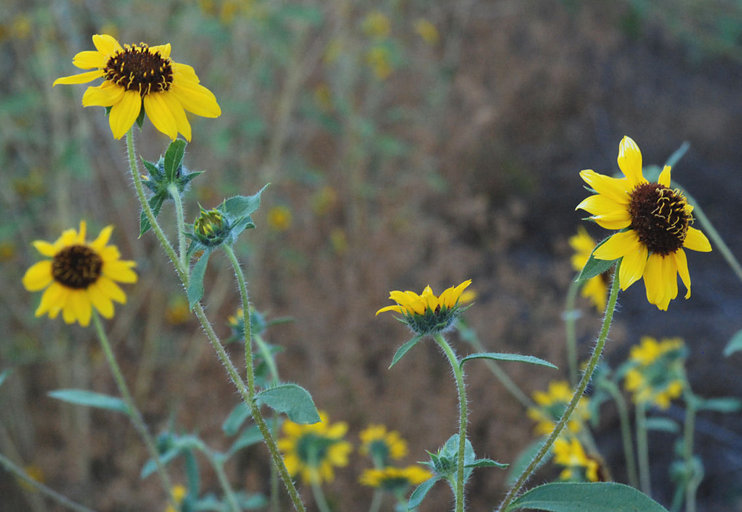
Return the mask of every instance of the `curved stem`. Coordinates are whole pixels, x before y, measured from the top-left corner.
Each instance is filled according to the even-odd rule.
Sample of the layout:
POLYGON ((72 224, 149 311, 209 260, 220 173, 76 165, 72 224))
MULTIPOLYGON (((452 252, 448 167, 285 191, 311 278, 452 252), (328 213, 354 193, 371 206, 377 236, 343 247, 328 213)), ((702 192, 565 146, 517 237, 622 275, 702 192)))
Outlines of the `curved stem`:
POLYGON ((637 446, 639 469, 640 490, 651 497, 651 479, 649 465, 648 442, 646 419, 646 407, 644 403, 636 403, 636 424, 637 446))
POLYGON ((579 311, 575 309, 576 296, 580 286, 576 280, 572 280, 567 295, 565 310, 563 316, 565 322, 566 340, 567 353, 570 382, 571 386, 576 386, 578 381, 578 362, 576 336, 575 326, 576 320, 579 316, 579 311))
POLYGON ((542 445, 535 457, 523 471, 508 492, 497 510, 501 512, 505 511, 549 451, 567 423, 584 392, 600 359, 612 320, 616 305, 619 288, 618 275, 620 260, 615 267, 611 289, 602 326, 596 343, 583 375, 569 403, 562 416, 547 439, 542 445))
POLYGON ((320 512, 331 512, 329 505, 326 500, 324 493, 322 490, 321 486, 318 482, 312 481, 311 486, 315 500, 315 501, 320 512))
POLYGON ((186 273, 189 273, 189 268, 186 256, 186 248, 185 225, 184 210, 180 194, 177 188, 177 186, 171 183, 168 187, 168 191, 174 202, 176 214, 176 225, 178 241, 178 252, 180 265, 186 273))
POLYGON ((701 480, 700 476, 696 470, 693 458, 693 452, 695 429, 695 420, 697 409, 698 400, 690 389, 690 384, 685 378, 686 414, 684 422, 684 438, 683 447, 686 470, 689 475, 685 490, 686 512, 696 512, 696 492, 701 480))
POLYGON ((122 373, 118 365, 99 316, 94 310, 92 316, 95 330, 117 386, 128 409, 128 415, 156 465, 157 471, 171 506, 177 507, 172 497, 172 485, 163 463, 157 450, 155 442, 152 438, 127 386, 122 373))
POLYGON ((369 508, 369 512, 379 512, 383 499, 383 492, 376 488, 373 495, 371 504, 369 508))
POLYGON ((235 512, 241 512, 242 510, 238 502, 231 485, 228 480, 221 461, 216 459, 213 455, 209 454, 209 459, 214 469, 221 486, 224 491, 227 500, 231 509, 235 512))
POLYGON ((249 297, 244 274, 231 245, 225 244, 223 247, 233 268, 238 284, 241 299, 243 316, 244 347, 248 393, 252 398, 255 394, 255 384, 252 345, 251 323, 249 307, 249 297))
POLYGON ((448 359, 455 377, 457 386, 459 406, 459 445, 457 459, 457 467, 455 497, 455 512, 463 512, 465 508, 464 503, 464 486, 466 434, 467 426, 467 400, 462 368, 456 355, 451 347, 440 333, 435 333, 434 339, 444 352, 448 359))

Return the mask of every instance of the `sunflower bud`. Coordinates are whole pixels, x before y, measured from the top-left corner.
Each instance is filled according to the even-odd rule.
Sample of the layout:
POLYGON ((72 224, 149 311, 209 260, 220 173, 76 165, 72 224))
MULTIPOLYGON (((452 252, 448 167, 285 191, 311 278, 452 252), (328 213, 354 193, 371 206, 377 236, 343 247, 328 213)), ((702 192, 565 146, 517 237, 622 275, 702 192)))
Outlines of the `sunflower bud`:
POLYGON ((204 245, 208 247, 213 247, 222 243, 229 234, 230 230, 230 226, 228 221, 222 213, 217 209, 205 210, 202 207, 200 215, 194 222, 194 234, 196 239, 204 245))

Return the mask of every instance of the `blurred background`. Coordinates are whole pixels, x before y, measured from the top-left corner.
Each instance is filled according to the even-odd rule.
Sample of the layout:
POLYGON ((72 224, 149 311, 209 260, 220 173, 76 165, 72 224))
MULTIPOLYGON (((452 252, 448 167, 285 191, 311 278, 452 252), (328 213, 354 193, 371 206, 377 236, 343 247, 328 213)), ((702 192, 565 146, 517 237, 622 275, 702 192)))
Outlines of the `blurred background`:
MULTIPOLYGON (((323 1, 211 0, 192 2, 5 0, 0 18, 0 257, 1 368, 16 369, 0 390, 0 451, 58 491, 102 511, 165 510, 164 496, 154 477, 141 481, 138 476, 146 455, 132 426, 113 414, 64 404, 46 395, 56 388, 81 388, 117 394, 92 330, 32 316, 41 295, 25 292, 19 278, 38 257, 30 244, 35 239, 53 240, 85 218, 92 234, 109 223, 116 226, 112 240, 126 259, 137 260, 140 282, 126 288, 129 300, 106 325, 121 366, 151 429, 198 433, 216 448, 229 446, 220 425, 239 399, 186 305, 175 276, 151 233, 138 240, 138 209, 125 162, 123 141, 113 140, 102 108, 80 108, 84 86, 50 87, 55 78, 77 72, 70 62, 76 52, 92 49, 91 35, 108 32, 123 42, 172 43, 172 60, 194 66, 203 84, 216 94, 224 114, 217 120, 191 118, 194 134, 184 162, 192 170, 203 170, 186 203, 188 220, 233 194, 253 194, 270 181, 255 219, 257 229, 245 233, 237 248, 247 270, 253 305, 270 318, 290 316, 294 321, 270 328, 266 338, 286 349, 278 358, 282 379, 304 385, 332 421, 347 421, 351 442, 368 423, 383 423, 410 441, 409 464, 423 460, 457 430, 456 391, 446 361, 430 343, 421 344, 396 367, 386 370, 394 353, 410 334, 390 317, 373 317, 393 289, 421 291, 427 283, 437 292, 470 278, 479 297, 465 316, 489 350, 533 354, 558 364, 560 371, 514 364, 505 369, 527 393, 546 388, 550 380, 566 377, 563 312, 572 271, 568 241, 585 215, 573 207, 587 195, 578 171, 615 172, 618 143, 625 134, 637 140, 647 164, 661 164, 686 140, 691 146, 672 174, 698 202, 735 254, 741 255, 742 4, 735 0, 600 0, 323 1)), ((605 358, 616 367, 642 335, 684 338, 689 348, 688 370, 694 390, 702 396, 742 396, 742 355, 723 358, 722 349, 742 324, 742 286, 717 252, 688 254, 694 296, 673 301, 667 313, 647 304, 641 283, 622 293, 605 358)), ((532 421, 482 364, 469 365, 470 435, 478 455, 509 463, 532 439, 532 421)), ((699 511, 742 511, 742 416, 704 413, 699 420, 697 446, 707 472, 699 490, 699 511)), ((221 335, 230 336, 226 321, 240 303, 227 260, 217 254, 207 272, 207 310, 221 335)), ((326 491, 336 510, 365 510, 372 494, 356 482, 368 462, 355 455, 326 491)), ((227 467, 233 483, 267 493, 267 457, 263 448, 254 446, 227 467)), ((669 504, 672 439, 660 432, 650 435, 655 499, 669 504)), ((477 470, 469 488, 471 510, 492 510, 504 493, 505 471, 477 470)), ((595 434, 616 480, 625 481, 616 413, 607 405, 595 434)), ((8 474, 0 471, 0 510, 28 510, 32 501, 8 474)), ((136 136, 139 155, 155 161, 170 141, 147 122, 136 136)), ((589 354, 601 317, 582 299, 578 331, 581 355, 589 354)), ((445 510, 451 494, 440 484, 420 510, 445 510)), ((166 205, 160 218, 172 228, 172 210, 166 205)), ((239 343, 229 346, 235 362, 243 360, 239 343)), ((217 491, 216 478, 207 472, 204 487, 217 491)), ((598 240, 608 233, 589 224, 589 233, 598 240)), ((663 414, 680 420, 684 412, 676 407, 663 414)), ((547 468, 535 483, 555 477, 547 468)))

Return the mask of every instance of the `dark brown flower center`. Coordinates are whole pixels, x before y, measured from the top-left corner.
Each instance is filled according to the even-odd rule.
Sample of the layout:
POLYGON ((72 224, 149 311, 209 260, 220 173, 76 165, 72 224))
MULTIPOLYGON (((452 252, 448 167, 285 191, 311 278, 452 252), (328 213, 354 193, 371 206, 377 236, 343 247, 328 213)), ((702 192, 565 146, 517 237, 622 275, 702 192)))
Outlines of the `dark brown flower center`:
POLYGON ((169 90, 173 80, 173 72, 170 59, 162 57, 158 51, 153 52, 145 43, 131 45, 125 45, 124 50, 110 57, 104 69, 105 73, 105 79, 123 87, 128 91, 133 90, 139 92, 141 96, 169 90))
POLYGON ((673 253, 682 247, 690 224, 693 222, 693 217, 687 210, 687 200, 679 190, 674 190, 657 183, 647 183, 637 186, 631 193, 629 211, 632 221, 630 228, 636 231, 641 243, 645 245, 650 252, 664 256, 673 253))
POLYGON ((102 260, 99 254, 89 247, 84 245, 74 245, 65 248, 58 252, 54 257, 52 263, 52 277, 58 282, 67 287, 75 289, 85 289, 97 281, 102 272, 102 260))

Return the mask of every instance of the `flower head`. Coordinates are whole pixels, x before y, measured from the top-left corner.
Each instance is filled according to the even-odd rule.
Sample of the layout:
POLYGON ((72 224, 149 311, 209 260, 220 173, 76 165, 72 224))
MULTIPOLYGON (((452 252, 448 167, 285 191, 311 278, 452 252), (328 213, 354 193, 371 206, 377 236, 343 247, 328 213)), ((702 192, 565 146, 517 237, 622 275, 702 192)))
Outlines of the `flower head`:
MULTIPOLYGON (((180 484, 176 484, 176 485, 172 487, 171 492, 172 499, 177 506, 182 505, 187 495, 188 491, 186 487, 180 484)), ((169 504, 164 512, 176 512, 176 510, 169 504)))
POLYGON ((330 424, 326 413, 320 411, 320 419, 318 423, 306 425, 298 424, 288 420, 283 425, 284 437, 278 441, 278 447, 283 453, 286 467, 291 476, 301 475, 303 483, 316 483, 329 482, 334 479, 333 466, 342 467, 348 465, 348 456, 352 449, 352 445, 343 439, 347 431, 347 423, 341 422, 330 424))
POLYGON ((187 140, 191 140, 191 127, 185 111, 204 117, 216 118, 222 113, 213 93, 201 85, 199 79, 191 66, 174 62, 170 58, 171 44, 149 46, 144 43, 121 46, 113 36, 98 33, 92 37, 96 50, 79 52, 73 59, 73 64, 80 69, 93 69, 83 73, 59 78, 52 84, 80 84, 103 78, 102 85, 88 87, 82 98, 82 106, 110 107, 109 122, 114 138, 119 139, 131 128, 143 108, 152 123, 159 130, 174 140, 180 132, 187 140))
POLYGON ((472 283, 470 279, 455 287, 451 287, 445 290, 438 297, 434 294, 430 286, 426 286, 421 295, 411 291, 391 291, 389 298, 395 301, 397 305, 387 306, 378 310, 375 315, 388 311, 393 311, 403 315, 403 321, 418 335, 437 333, 448 328, 461 312, 460 299, 465 289, 472 283))
MULTIPOLYGON (((586 264, 595 246, 595 242, 583 227, 578 227, 578 233, 569 239, 569 244, 575 252, 572 254, 571 262, 573 269, 579 272, 586 264)), ((607 300, 607 282, 604 273, 589 279, 583 284, 581 294, 584 297, 589 299, 600 312, 604 311, 607 300)))
POLYGON ((391 458, 397 460, 404 457, 407 453, 407 444, 397 431, 387 431, 386 427, 382 425, 371 425, 359 434, 362 444, 360 450, 361 454, 370 456, 378 466, 386 466, 391 458))
POLYGON ((618 164, 624 175, 621 179, 599 174, 592 170, 582 170, 580 176, 596 193, 582 201, 577 207, 592 214, 591 219, 606 229, 620 230, 594 251, 594 258, 605 260, 622 259, 618 277, 622 291, 643 277, 648 301, 662 310, 667 310, 669 303, 678 294, 677 277, 678 273, 687 290, 686 299, 690 297, 691 284, 686 255, 683 249, 707 252, 711 250, 710 243, 703 233, 691 226, 693 222, 692 207, 679 189, 671 189, 671 169, 666 165, 655 184, 643 177, 641 152, 633 140, 625 136, 619 145, 618 164))
POLYGON ((671 401, 681 395, 684 388, 686 350, 683 341, 679 338, 663 339, 659 342, 650 336, 646 336, 641 339, 640 345, 632 347, 624 383, 625 388, 633 394, 633 401, 638 404, 651 404, 663 409, 668 409, 671 401))
POLYGON ((403 468, 393 467, 386 467, 382 469, 368 469, 363 472, 359 480, 361 484, 380 489, 397 494, 404 493, 408 487, 420 484, 433 477, 433 473, 419 466, 414 465, 403 468))
POLYGON ((74 229, 65 230, 54 243, 38 240, 32 243, 37 251, 50 259, 38 262, 28 269, 22 279, 24 287, 29 291, 45 290, 35 314, 36 318, 47 313, 54 319, 61 311, 64 321, 69 324, 76 322, 83 326, 89 325, 93 306, 104 318, 111 318, 115 312, 112 300, 124 304, 127 296, 115 282, 132 283, 137 282, 137 276, 133 269, 136 264, 132 261, 121 260, 119 251, 116 246, 107 245, 114 226, 106 226, 93 242, 86 241, 86 223, 81 220, 79 232, 74 229))
POLYGON ((600 465, 597 460, 586 455, 584 450, 581 444, 577 438, 567 439, 558 438, 553 444, 554 462, 565 467, 560 476, 560 480, 596 482, 600 480, 599 475, 599 471, 600 465))
POLYGON ((282 206, 275 206, 268 211, 267 222, 270 228, 277 232, 287 231, 291 227, 292 221, 292 211, 286 206, 280 205, 282 206))
MULTIPOLYGON (((551 381, 546 392, 540 391, 533 392, 533 398, 537 406, 528 409, 527 413, 530 418, 538 423, 535 428, 536 435, 547 435, 551 433, 556 423, 561 417, 572 398, 572 390, 566 381, 551 381)), ((575 434, 582 430, 585 421, 590 418, 588 397, 581 397, 567 424, 568 432, 575 434)))

